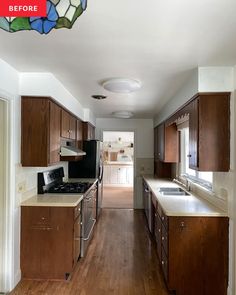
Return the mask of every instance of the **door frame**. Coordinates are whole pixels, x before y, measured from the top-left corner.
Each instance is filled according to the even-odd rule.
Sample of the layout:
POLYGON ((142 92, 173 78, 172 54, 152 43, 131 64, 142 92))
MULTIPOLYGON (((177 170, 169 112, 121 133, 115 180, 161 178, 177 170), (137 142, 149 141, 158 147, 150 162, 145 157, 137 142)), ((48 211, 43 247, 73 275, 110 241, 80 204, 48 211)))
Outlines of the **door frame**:
POLYGON ((5 115, 4 121, 5 121, 4 135, 5 143, 3 151, 4 151, 4 157, 5 159, 3 168, 5 172, 5 176, 4 183, 5 183, 4 194, 1 206, 3 206, 3 217, 0 216, 1 221, 3 224, 3 233, 2 237, 3 239, 1 247, 2 249, 0 256, 2 252, 2 258, 3 264, 2 269, 0 275, 2 275, 2 286, 0 286, 0 292, 7 292, 13 288, 15 280, 14 271, 14 224, 15 182, 14 148, 14 138, 15 138, 13 114, 14 114, 14 101, 15 97, 9 94, 3 93, 0 90, 0 99, 4 101, 5 115))
POLYGON ((101 129, 100 137, 103 142, 103 132, 133 132, 134 134, 134 144, 133 149, 134 147, 134 153, 133 176, 133 209, 137 208, 136 207, 136 189, 137 191, 136 185, 136 181, 135 183, 136 177, 136 135, 137 131, 134 127, 133 129, 131 128, 126 129, 124 128, 110 128, 106 129, 101 129))

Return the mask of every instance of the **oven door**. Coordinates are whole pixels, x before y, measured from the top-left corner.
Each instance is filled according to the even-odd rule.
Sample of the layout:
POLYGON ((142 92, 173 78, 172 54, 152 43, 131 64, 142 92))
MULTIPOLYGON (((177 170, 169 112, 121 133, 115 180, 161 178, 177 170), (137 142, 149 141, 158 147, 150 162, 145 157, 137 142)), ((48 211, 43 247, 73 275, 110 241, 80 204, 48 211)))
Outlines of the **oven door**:
POLYGON ((96 213, 96 187, 90 190, 85 196, 83 200, 82 219, 82 226, 81 247, 81 257, 84 257, 85 254, 90 240, 92 237, 93 231, 96 221, 96 217, 94 213, 95 211, 96 213))

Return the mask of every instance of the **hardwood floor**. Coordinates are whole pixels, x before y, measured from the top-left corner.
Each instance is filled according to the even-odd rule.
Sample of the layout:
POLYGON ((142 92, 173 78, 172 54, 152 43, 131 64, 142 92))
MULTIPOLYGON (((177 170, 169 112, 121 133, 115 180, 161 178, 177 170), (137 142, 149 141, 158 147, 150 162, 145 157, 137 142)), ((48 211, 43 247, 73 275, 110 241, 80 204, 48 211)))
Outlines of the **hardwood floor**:
POLYGON ((133 207, 133 187, 112 187, 104 186, 103 191, 103 196, 102 207, 105 208, 113 208, 132 209, 133 207))
POLYGON ((45 280, 39 281, 22 280, 10 295, 24 295, 22 294, 33 295, 105 295, 113 294, 118 295, 166 295, 168 294, 164 283, 153 242, 150 239, 148 230, 144 219, 144 215, 141 210, 115 209, 103 209, 95 230, 94 236, 88 249, 86 257, 80 260, 70 281, 66 282, 62 281, 49 281, 45 280))

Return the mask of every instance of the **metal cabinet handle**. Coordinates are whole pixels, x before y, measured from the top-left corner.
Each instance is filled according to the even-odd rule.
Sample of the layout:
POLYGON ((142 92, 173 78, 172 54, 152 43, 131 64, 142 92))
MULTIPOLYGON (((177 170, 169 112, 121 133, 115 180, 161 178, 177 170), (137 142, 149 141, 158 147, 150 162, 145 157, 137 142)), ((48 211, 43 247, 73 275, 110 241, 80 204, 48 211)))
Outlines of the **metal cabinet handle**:
POLYGON ((193 155, 190 154, 188 154, 187 157, 189 158, 193 155))
POLYGON ((93 224, 87 237, 82 239, 85 241, 89 240, 90 237, 93 230, 94 226, 96 222, 96 219, 91 219, 93 220, 93 224))
POLYGON ((150 192, 149 189, 145 188, 145 192, 149 193, 150 192))
POLYGON ((162 241, 166 240, 165 239, 162 235, 162 241))
POLYGON ((180 226, 181 230, 182 230, 186 227, 185 222, 180 222, 180 226))
POLYGON ((163 265, 166 263, 162 260, 161 264, 162 262, 162 266, 163 265))
POLYGON ((158 230, 159 234, 161 231, 160 227, 158 230))

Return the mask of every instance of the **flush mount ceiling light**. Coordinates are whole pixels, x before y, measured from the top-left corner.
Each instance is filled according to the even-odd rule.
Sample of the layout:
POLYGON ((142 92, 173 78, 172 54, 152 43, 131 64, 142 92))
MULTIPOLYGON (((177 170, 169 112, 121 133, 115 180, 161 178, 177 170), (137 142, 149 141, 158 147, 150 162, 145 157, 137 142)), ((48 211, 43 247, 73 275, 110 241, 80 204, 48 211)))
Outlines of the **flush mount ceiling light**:
POLYGON ((141 87, 141 83, 138 81, 133 79, 125 78, 111 78, 113 79, 106 80, 102 85, 106 90, 117 93, 130 93, 139 90, 141 87))
POLYGON ((46 16, 39 16, 27 17, 30 15, 26 15, 23 17, 0 17, 0 28, 6 31, 11 32, 15 32, 25 30, 34 30, 42 34, 47 34, 53 29, 67 28, 70 29, 79 16, 86 10, 87 4, 87 0, 45 0, 46 4, 46 16))
POLYGON ((128 111, 115 111, 117 112, 113 112, 112 115, 117 118, 125 118, 123 119, 131 118, 134 114, 132 112, 128 111))
POLYGON ((92 95, 91 97, 97 100, 102 100, 107 98, 107 96, 101 95, 92 95))

